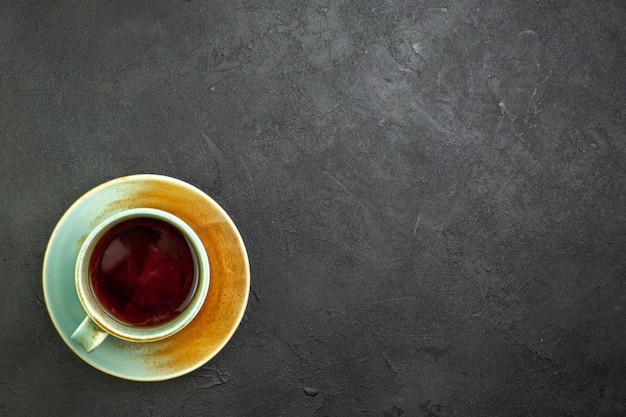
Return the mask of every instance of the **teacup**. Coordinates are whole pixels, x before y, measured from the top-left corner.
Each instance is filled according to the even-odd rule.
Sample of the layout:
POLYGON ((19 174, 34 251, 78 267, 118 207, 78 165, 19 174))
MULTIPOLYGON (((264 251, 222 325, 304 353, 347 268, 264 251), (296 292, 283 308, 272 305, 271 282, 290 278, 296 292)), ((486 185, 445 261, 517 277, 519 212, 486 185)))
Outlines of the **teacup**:
POLYGON ((70 337, 89 353, 97 347, 110 335, 132 342, 148 342, 164 339, 176 333, 189 324, 200 310, 208 293, 210 277, 209 261, 203 243, 191 227, 178 217, 164 211, 150 208, 136 208, 120 212, 109 217, 97 225, 82 244, 77 259, 75 273, 76 291, 87 316, 70 337))

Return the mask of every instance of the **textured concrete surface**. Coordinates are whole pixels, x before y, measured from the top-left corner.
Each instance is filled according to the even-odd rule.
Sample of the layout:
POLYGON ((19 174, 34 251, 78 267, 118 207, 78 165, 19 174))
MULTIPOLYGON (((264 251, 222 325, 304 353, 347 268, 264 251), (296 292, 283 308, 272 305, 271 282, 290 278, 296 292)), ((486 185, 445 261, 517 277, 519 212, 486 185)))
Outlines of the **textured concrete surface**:
POLYGON ((626 416, 626 108, 626 4, 622 1, 353 0, 335 1, 95 1, 85 2, 56 1, 0 2, 0 415, 415 416, 626 416), (81 193, 110 178, 140 172, 160 173, 186 180, 208 192, 231 214, 246 241, 251 261, 253 290, 245 318, 230 344, 216 357, 193 374, 163 383, 144 384, 115 379, 85 365, 61 342, 47 315, 41 291, 41 263, 48 237, 61 214, 81 193))

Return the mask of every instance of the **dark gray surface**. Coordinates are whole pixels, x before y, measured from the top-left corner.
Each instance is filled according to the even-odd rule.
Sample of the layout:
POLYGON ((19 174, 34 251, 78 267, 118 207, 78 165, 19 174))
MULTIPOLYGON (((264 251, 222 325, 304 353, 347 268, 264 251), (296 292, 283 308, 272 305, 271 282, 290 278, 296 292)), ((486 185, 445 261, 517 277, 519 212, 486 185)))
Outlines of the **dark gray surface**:
POLYGON ((626 416, 626 215, 625 202, 626 6, 623 1, 360 1, 174 1, 148 2, 0 1, 0 175, 0 415, 422 416, 626 416), (204 189, 231 214, 246 242, 251 262, 253 291, 243 323, 225 350, 195 373, 167 382, 146 384, 119 380, 89 367, 73 355, 56 334, 43 304, 40 273, 46 242, 59 216, 81 193, 110 178, 144 171, 174 176, 204 189))

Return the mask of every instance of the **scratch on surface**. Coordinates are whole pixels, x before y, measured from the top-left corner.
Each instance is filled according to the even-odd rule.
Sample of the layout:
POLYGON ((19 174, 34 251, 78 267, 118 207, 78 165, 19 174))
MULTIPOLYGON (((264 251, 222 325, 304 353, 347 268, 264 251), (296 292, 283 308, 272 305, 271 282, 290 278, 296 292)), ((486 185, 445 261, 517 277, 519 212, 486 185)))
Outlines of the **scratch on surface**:
POLYGON ((224 75, 216 80, 216 81, 210 84, 209 89, 214 92, 215 91, 215 87, 220 83, 226 78, 227 78, 230 73, 226 73, 228 74, 224 75))
POLYGON ((464 16, 468 17, 471 22, 472 26, 480 33, 484 34, 485 32, 484 28, 482 28, 476 16, 471 13, 468 8, 464 6, 460 0, 453 0, 453 6, 458 10, 457 15, 462 17, 464 16))
POLYGON ((559 369, 557 370, 562 371, 561 367, 557 364, 549 357, 542 355, 536 350, 531 348, 524 343, 520 342, 508 332, 498 332, 503 335, 505 339, 509 340, 513 344, 526 351, 534 357, 543 362, 548 364, 549 367, 559 369))
POLYGON ((246 176, 249 182, 252 187, 253 190, 254 188, 254 182, 246 163, 242 157, 243 156, 239 156, 239 158, 246 174, 246 176))
POLYGON ((465 37, 461 36, 461 40, 464 47, 464 49, 466 53, 466 57, 467 65, 469 70, 470 78, 473 83, 474 78, 474 74, 472 69, 471 56, 465 40, 465 37))
POLYGON ((132 109, 131 97, 129 93, 127 88, 122 83, 121 87, 121 91, 124 98, 123 103, 123 107, 126 112, 129 121, 133 119, 133 116, 131 111, 132 109))
POLYGON ((205 140, 205 142, 209 147, 212 151, 216 151, 220 153, 221 154, 223 154, 223 152, 215 143, 203 129, 199 129, 200 132, 202 136, 205 140))
POLYGON ((378 348, 378 350, 384 361, 387 367, 394 376, 397 376, 397 372, 395 368, 391 363, 390 361, 380 348, 378 348))
POLYGON ((46 312, 46 307, 44 302, 38 296, 36 299, 36 302, 40 308, 42 312, 46 312))
POLYGON ((421 214, 418 214, 418 215, 415 221, 413 229, 413 236, 415 236, 421 219, 421 214))
POLYGON ((282 222, 282 231, 284 236, 286 249, 289 255, 289 256, 293 256, 293 251, 292 246, 290 242, 289 235, 294 233, 294 230, 288 228, 284 220, 282 222))
POLYGON ((211 91, 215 91, 215 87, 219 84, 236 70, 241 68, 241 62, 237 61, 233 62, 223 60, 211 71, 208 74, 209 77, 219 75, 216 80, 209 83, 209 88, 211 91))
POLYGON ((260 298, 256 291, 255 291, 253 287, 250 288, 255 299, 258 301, 260 300, 260 298))
POLYGON ((547 82, 551 75, 547 75, 544 79, 540 81, 535 83, 535 86, 533 92, 530 97, 527 106, 528 109, 532 109, 533 113, 531 114, 537 114, 541 112, 541 110, 536 109, 541 103, 546 96, 541 95, 538 97, 538 101, 535 103, 533 103, 537 95, 538 87, 544 86, 542 85, 547 82))
POLYGON ((241 66, 241 62, 237 61, 230 61, 222 60, 214 69, 213 73, 221 73, 230 72, 230 71, 238 68, 241 66))
POLYGON ((382 304, 398 302, 405 301, 413 301, 417 300, 417 296, 413 295, 409 295, 411 296, 397 297, 384 299, 380 300, 377 300, 373 303, 378 304, 382 304))
POLYGON ((342 182, 340 180, 330 173, 328 169, 324 168, 322 168, 324 174, 325 174, 333 180, 343 191, 350 192, 349 188, 342 182))

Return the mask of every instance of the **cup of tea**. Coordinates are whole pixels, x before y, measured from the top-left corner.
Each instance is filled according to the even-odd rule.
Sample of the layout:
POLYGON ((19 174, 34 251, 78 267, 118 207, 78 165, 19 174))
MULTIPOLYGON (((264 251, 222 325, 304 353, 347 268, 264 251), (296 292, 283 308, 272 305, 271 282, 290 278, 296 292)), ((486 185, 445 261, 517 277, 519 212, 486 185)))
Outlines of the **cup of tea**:
POLYGON ((191 227, 179 218, 165 211, 149 208, 135 208, 116 213, 98 224, 87 237, 80 248, 76 263, 75 280, 77 295, 87 315, 71 336, 86 352, 90 352, 101 344, 107 337, 112 336, 132 342, 148 342, 164 339, 176 333, 189 324, 200 310, 208 293, 210 277, 209 261, 203 243, 191 227))

